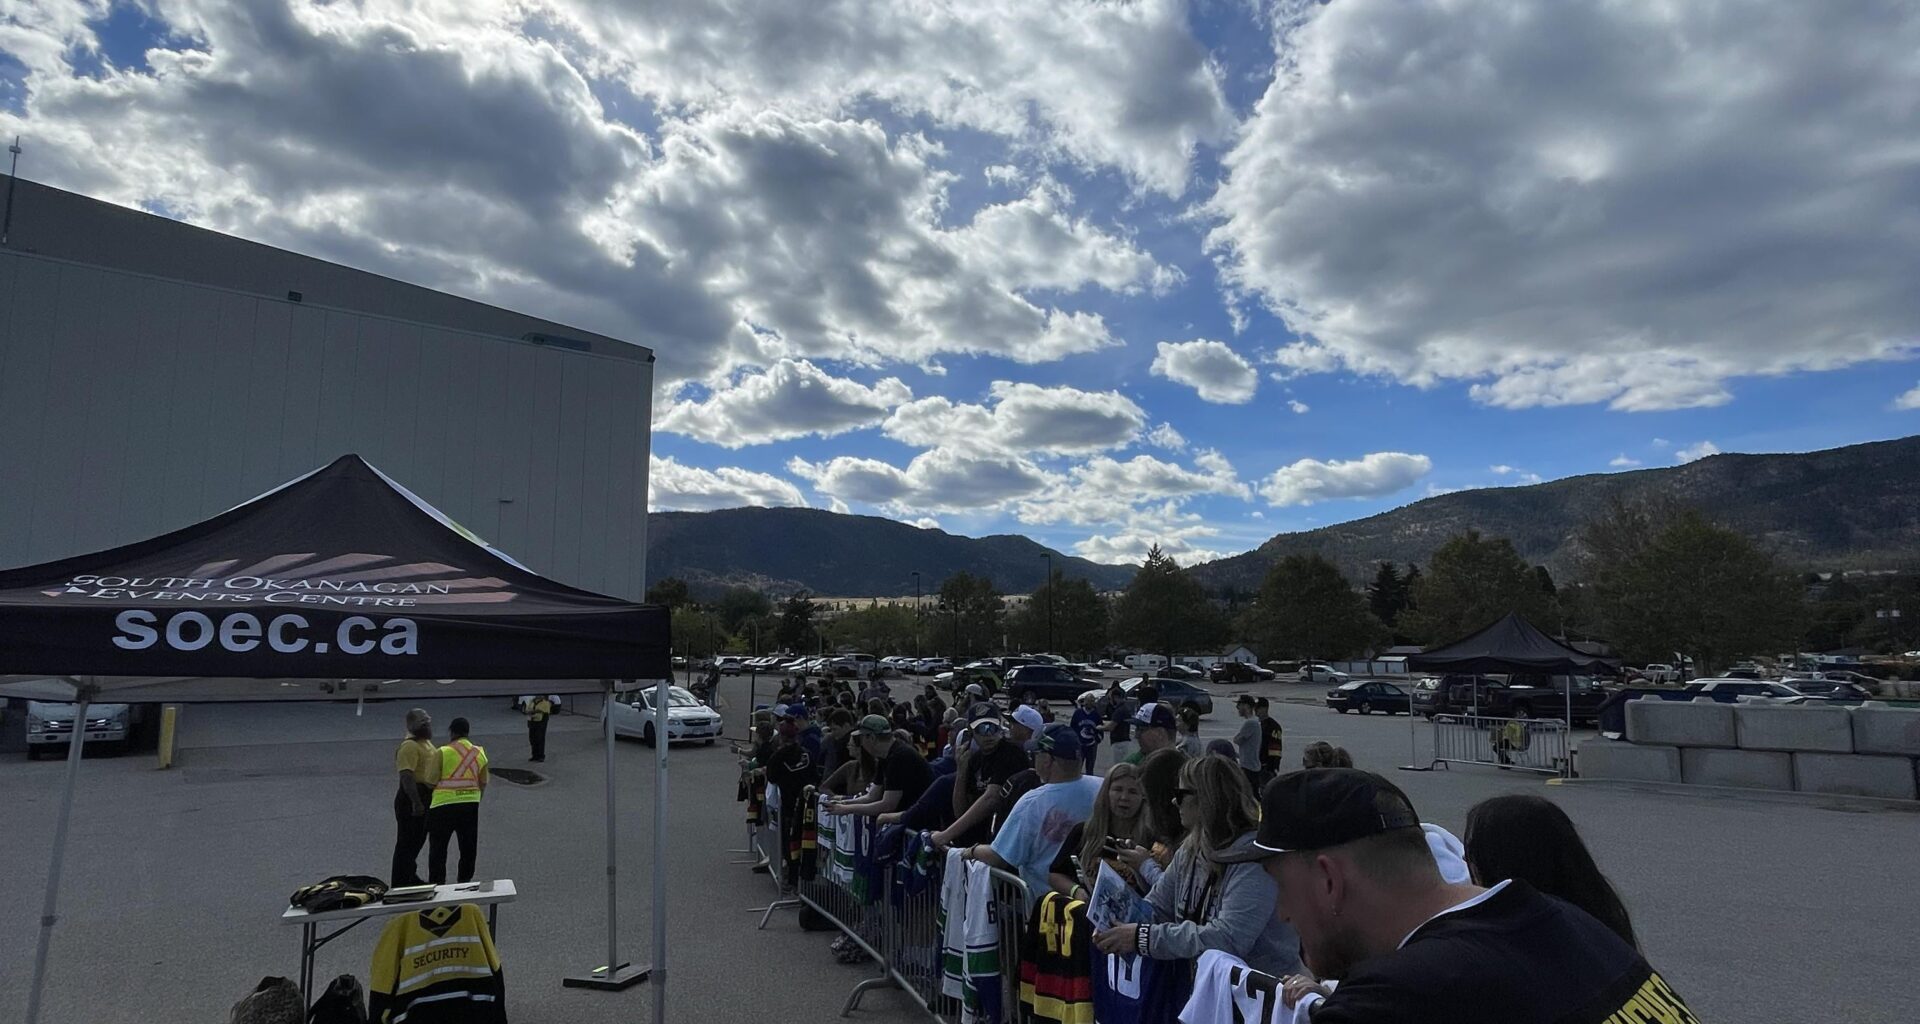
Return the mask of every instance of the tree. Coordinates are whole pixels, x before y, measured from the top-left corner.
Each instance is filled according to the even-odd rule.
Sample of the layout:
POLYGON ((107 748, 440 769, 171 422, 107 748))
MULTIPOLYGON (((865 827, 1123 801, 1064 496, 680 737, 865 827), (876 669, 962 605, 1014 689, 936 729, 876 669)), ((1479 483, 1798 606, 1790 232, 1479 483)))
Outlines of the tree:
POLYGON ((1639 518, 1644 537, 1634 538, 1622 531, 1620 520, 1596 524, 1596 532, 1633 540, 1610 549, 1615 558, 1599 565, 1592 587, 1597 613, 1611 640, 1628 658, 1665 660, 1673 651, 1693 657, 1702 675, 1722 668, 1736 656, 1777 650, 1782 640, 1796 635, 1801 614, 1800 585, 1748 537, 1714 524, 1696 510, 1682 510, 1667 516, 1639 518))
POLYGON ((716 606, 716 610, 725 629, 730 633, 737 633, 747 619, 766 615, 772 611, 772 602, 765 594, 755 589, 746 587, 730 587, 722 595, 716 606))
POLYGON ((1390 562, 1380 562, 1374 580, 1366 588, 1368 606, 1373 616, 1386 626, 1393 626, 1399 616, 1408 606, 1410 578, 1402 576, 1390 562))
POLYGON ((774 633, 776 643, 783 650, 801 652, 813 646, 815 605, 803 590, 789 597, 782 607, 779 620, 774 633))
POLYGON ((1008 629, 1017 647, 1027 651, 1048 649, 1048 602, 1052 602, 1052 649, 1088 657, 1106 647, 1108 632, 1108 608, 1090 582, 1080 578, 1066 579, 1061 571, 1055 571, 1050 581, 1035 590, 1024 607, 1009 616, 1008 629))
POLYGON ((690 603, 690 590, 685 581, 675 577, 667 577, 657 581, 647 589, 644 598, 646 603, 665 606, 671 609, 690 603))
POLYGON ((1430 644, 1450 641, 1483 627, 1514 611, 1541 629, 1551 631, 1558 628, 1558 615, 1552 595, 1542 590, 1539 578, 1505 538, 1484 539, 1477 531, 1470 530, 1447 541, 1432 556, 1426 573, 1414 585, 1411 607, 1398 618, 1399 627, 1408 636, 1430 644))
MULTIPOLYGON (((1385 629, 1369 609, 1367 600, 1353 590, 1336 565, 1318 554, 1296 554, 1285 557, 1268 569, 1248 623, 1261 651, 1269 658, 1345 658, 1359 654, 1383 637, 1385 629)), ((1382 563, 1384 573, 1392 573, 1392 566, 1382 563)))
POLYGON ((849 647, 877 655, 905 654, 912 650, 916 620, 915 611, 908 605, 881 605, 876 602, 869 606, 840 614, 821 624, 820 630, 830 648, 849 647))
POLYGON ((728 636, 720 629, 717 617, 710 612, 691 604, 683 604, 670 611, 670 626, 672 647, 675 652, 696 659, 711 658, 728 636))
POLYGON ((1004 601, 990 579, 962 571, 941 581, 937 605, 939 623, 933 633, 935 644, 947 638, 954 648, 952 657, 968 657, 985 654, 1004 645, 1004 601))
POLYGON ((1115 641, 1171 658, 1180 653, 1197 653, 1226 642, 1230 627, 1224 614, 1208 599, 1202 586, 1181 570, 1156 544, 1150 550, 1145 563, 1116 603, 1112 630, 1115 641))

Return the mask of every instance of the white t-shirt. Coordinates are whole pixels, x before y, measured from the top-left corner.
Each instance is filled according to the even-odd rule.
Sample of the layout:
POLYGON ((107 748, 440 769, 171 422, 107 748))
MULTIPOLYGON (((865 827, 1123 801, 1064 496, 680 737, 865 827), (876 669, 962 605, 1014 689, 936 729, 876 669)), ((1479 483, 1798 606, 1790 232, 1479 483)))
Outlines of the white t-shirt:
POLYGON ((1068 833, 1089 818, 1102 784, 1102 778, 1084 775, 1075 781, 1045 784, 1023 795, 1005 819, 991 845, 995 853, 1015 868, 1027 885, 1030 896, 1035 900, 1049 890, 1047 873, 1068 833))

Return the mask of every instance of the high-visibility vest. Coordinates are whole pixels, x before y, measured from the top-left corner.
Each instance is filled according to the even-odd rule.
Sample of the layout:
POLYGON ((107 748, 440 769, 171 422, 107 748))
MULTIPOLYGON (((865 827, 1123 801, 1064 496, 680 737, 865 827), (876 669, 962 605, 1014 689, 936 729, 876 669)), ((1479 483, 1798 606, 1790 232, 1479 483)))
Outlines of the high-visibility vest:
POLYGON ((550 700, 545 697, 539 697, 532 702, 529 717, 531 722, 537 723, 544 722, 554 709, 550 700))
POLYGON ((460 803, 480 802, 482 795, 479 776, 488 763, 484 749, 462 738, 440 748, 437 753, 440 758, 440 777, 434 786, 431 807, 460 803))

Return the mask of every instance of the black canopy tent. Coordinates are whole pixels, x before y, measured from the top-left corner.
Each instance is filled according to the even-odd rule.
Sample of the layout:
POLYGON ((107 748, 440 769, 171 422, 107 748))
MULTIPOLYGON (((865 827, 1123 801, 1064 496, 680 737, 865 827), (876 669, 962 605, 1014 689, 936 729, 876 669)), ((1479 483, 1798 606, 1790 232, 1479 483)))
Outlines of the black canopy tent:
MULTIPOLYGON (((1474 674, 1488 673, 1569 675, 1618 669, 1618 659, 1586 654, 1541 632, 1517 612, 1512 612, 1468 636, 1407 657, 1408 671, 1474 674)), ((1565 688, 1567 728, 1572 726, 1572 683, 1565 688)), ((1410 747, 1417 751, 1417 746, 1410 713, 1410 747)), ((1476 718, 1479 686, 1473 688, 1476 718)), ((1412 763, 1402 767, 1409 770, 1425 770, 1412 763)))
MULTIPOLYGON (((86 704, 102 700, 189 702, 338 699, 343 693, 421 699, 543 692, 606 694, 609 961, 584 979, 611 988, 646 975, 619 963, 615 928, 612 692, 617 681, 670 679, 668 611, 566 586, 534 573, 464 529, 357 456, 351 454, 199 524, 117 548, 0 573, 0 695, 78 703, 29 999, 29 1024, 37 1019, 71 803, 85 736, 86 704)), ((667 744, 656 747, 655 909, 656 973, 664 957, 664 813, 667 744)), ((655 700, 656 715, 663 719, 667 700, 655 700)), ((664 974, 655 1001, 664 1002, 664 974)))
POLYGON ((1466 673, 1517 673, 1574 674, 1617 669, 1618 659, 1586 654, 1543 633, 1516 612, 1510 612, 1499 620, 1466 637, 1410 656, 1407 663, 1409 670, 1466 673))

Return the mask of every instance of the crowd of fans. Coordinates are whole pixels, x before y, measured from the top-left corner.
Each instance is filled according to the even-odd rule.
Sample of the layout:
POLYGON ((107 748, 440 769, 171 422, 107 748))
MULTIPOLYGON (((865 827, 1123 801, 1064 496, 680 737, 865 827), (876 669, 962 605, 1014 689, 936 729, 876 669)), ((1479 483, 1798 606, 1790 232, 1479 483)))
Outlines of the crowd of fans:
MULTIPOLYGON (((1355 769, 1347 751, 1320 741, 1305 747, 1297 771, 1281 766, 1282 732, 1259 697, 1239 698, 1240 726, 1233 739, 1202 743, 1194 719, 1160 701, 1149 684, 1081 701, 1066 722, 1038 703, 1002 707, 974 686, 952 707, 930 686, 909 701, 896 701, 877 683, 860 692, 795 681, 756 717, 756 739, 742 780, 763 774, 789 802, 810 785, 828 796, 821 810, 906 827, 933 847, 1019 876, 1034 900, 1049 892, 1088 902, 1106 867, 1140 899, 1141 916, 1091 931, 1089 956, 1125 956, 1186 964, 1183 982, 1193 993, 1221 964, 1257 1004, 1263 978, 1273 1021, 1502 1020, 1521 1022, 1693 1021, 1684 1003, 1639 954, 1626 908, 1557 804, 1532 795, 1499 796, 1470 810, 1463 841, 1418 817, 1406 795, 1380 775, 1355 769), (1104 777, 1091 772, 1103 739, 1112 753, 1104 777)), ((1210 1020, 1206 994, 1195 994, 1188 1010, 1210 1020)), ((781 819, 797 820, 802 808, 790 805, 781 819)), ((841 942, 847 960, 865 955, 841 942)))

